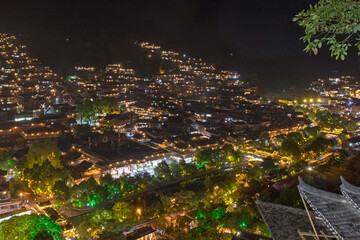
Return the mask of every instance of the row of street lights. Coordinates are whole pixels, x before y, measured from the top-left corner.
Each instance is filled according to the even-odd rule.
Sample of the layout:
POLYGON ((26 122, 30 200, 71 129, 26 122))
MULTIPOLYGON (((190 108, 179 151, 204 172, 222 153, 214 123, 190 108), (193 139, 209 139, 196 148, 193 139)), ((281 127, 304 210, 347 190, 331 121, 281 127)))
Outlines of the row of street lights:
MULTIPOLYGON (((308 99, 303 99, 303 103, 314 103, 316 101, 319 103, 320 101, 321 103, 321 99, 319 98, 316 100, 315 100, 312 98, 308 99)), ((299 101, 295 100, 294 99, 294 103, 297 103, 299 101)))

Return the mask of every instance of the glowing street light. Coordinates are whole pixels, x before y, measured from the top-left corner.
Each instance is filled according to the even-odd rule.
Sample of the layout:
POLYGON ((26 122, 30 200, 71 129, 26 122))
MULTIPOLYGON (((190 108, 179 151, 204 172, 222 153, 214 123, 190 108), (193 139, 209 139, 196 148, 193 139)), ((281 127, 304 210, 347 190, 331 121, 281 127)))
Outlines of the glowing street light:
POLYGON ((140 208, 137 208, 136 211, 137 214, 140 215, 141 215, 142 212, 140 208))
POLYGON ((141 208, 137 208, 136 210, 136 214, 138 218, 138 220, 140 220, 142 212, 141 208))

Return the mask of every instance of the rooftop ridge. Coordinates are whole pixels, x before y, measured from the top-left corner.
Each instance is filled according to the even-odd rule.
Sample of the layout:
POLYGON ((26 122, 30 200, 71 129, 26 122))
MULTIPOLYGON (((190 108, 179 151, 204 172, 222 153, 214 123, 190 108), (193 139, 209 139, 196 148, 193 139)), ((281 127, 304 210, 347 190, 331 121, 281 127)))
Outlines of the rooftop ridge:
POLYGON ((317 215, 321 217, 326 226, 336 235, 341 239, 357 240, 360 239, 360 213, 354 207, 352 202, 348 201, 348 198, 344 196, 339 194, 331 193, 318 189, 308 185, 299 178, 299 183, 298 188, 300 193, 311 207, 315 211, 317 215))
POLYGON ((343 195, 353 206, 353 207, 359 211, 360 211, 360 188, 351 184, 348 182, 341 176, 342 177, 340 177, 342 184, 340 187, 343 195))
POLYGON ((303 214, 301 215, 307 216, 307 214, 304 209, 292 207, 279 204, 272 203, 261 201, 257 196, 256 203, 257 205, 264 206, 276 206, 276 207, 295 212, 298 214, 303 214))
MULTIPOLYGON (((264 222, 268 228, 273 240, 274 239, 279 240, 299 239, 301 238, 298 233, 298 230, 305 232, 309 231, 309 229, 312 229, 308 214, 305 209, 296 208, 279 204, 271 203, 262 201, 256 196, 256 204, 261 216, 262 216, 264 222)), ((321 218, 317 216, 314 211, 309 211, 310 216, 316 226, 317 229, 326 233, 327 234, 331 234, 331 232, 326 226, 321 218)))
POLYGON ((343 190, 347 192, 354 193, 352 194, 360 195, 360 187, 358 187, 354 185, 353 185, 347 181, 341 176, 340 177, 342 185, 341 183, 340 187, 342 191, 343 190))
POLYGON ((342 202, 342 203, 346 203, 348 202, 343 195, 329 192, 311 186, 307 184, 299 177, 299 182, 298 189, 301 191, 307 192, 320 197, 323 198, 333 201, 342 202))

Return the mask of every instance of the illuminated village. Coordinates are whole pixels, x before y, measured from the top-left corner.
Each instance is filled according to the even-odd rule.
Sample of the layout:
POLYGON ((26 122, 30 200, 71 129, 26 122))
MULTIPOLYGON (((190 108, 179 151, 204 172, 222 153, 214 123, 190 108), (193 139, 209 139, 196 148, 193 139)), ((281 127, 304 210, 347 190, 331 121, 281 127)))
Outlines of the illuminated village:
POLYGON ((131 43, 149 60, 161 62, 151 76, 143 77, 132 64, 112 62, 103 68, 92 66, 74 66, 73 76, 61 77, 28 54, 20 39, 1 32, 0 42, 0 239, 17 239, 7 231, 12 225, 24 232, 23 239, 249 239, 360 239, 360 189, 358 152, 360 148, 359 124, 360 106, 360 79, 354 75, 315 80, 306 90, 304 95, 284 94, 271 98, 257 84, 245 81, 240 72, 219 68, 203 60, 148 42, 135 42, 131 43), (32 232, 20 229, 32 223, 32 232), (340 186, 341 192, 333 193, 340 186))

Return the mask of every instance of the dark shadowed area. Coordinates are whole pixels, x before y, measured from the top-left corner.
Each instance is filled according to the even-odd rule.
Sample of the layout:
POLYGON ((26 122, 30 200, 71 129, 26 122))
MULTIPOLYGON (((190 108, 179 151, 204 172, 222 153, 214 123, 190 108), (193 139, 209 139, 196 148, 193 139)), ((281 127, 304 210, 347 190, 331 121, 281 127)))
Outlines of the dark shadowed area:
POLYGON ((139 0, 124 1, 116 0, 65 0, 59 1, 31 0, 0 1, 0 31, 20 36, 21 41, 28 45, 31 54, 63 75, 70 74, 75 65, 88 65, 103 66, 109 63, 119 62, 135 65, 139 54, 130 43, 136 40, 153 42, 194 56, 201 57, 221 67, 239 70, 243 77, 259 83, 273 90, 294 86, 303 87, 316 78, 344 74, 359 74, 359 58, 354 51, 350 51, 349 57, 344 61, 335 61, 323 47, 317 56, 310 56, 303 53, 304 44, 299 40, 304 31, 291 20, 294 15, 317 1, 303 0, 240 0, 155 0, 151 1, 139 0))

